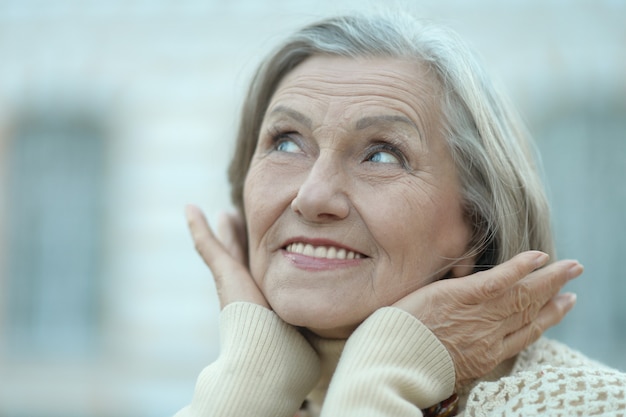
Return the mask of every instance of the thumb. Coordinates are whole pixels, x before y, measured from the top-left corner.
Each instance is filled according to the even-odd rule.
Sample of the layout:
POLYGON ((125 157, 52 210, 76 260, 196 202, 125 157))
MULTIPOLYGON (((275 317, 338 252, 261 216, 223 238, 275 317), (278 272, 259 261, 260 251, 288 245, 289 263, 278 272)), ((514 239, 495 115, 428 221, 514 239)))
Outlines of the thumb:
POLYGON ((185 210, 188 224, 196 250, 211 271, 215 281, 221 308, 233 302, 240 301, 251 302, 269 308, 268 304, 244 264, 233 258, 225 247, 220 243, 211 230, 204 214, 199 208, 193 205, 188 205, 185 210))

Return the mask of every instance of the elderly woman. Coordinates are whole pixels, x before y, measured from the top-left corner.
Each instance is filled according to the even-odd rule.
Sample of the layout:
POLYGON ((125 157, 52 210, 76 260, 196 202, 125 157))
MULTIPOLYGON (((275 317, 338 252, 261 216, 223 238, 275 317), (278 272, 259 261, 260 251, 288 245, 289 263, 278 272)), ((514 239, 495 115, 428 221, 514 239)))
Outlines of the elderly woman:
POLYGON ((332 18, 307 27, 287 39, 259 68, 245 102, 235 155, 230 171, 233 199, 240 213, 221 220, 221 242, 215 239, 199 209, 191 205, 186 212, 197 249, 213 273, 222 307, 221 318, 222 354, 201 373, 192 402, 177 416, 328 416, 517 415, 616 415, 626 413, 626 376, 594 362, 556 342, 539 337, 544 330, 558 322, 576 302, 574 294, 557 294, 563 285, 583 271, 576 261, 547 262, 553 251, 548 208, 524 133, 463 44, 453 35, 402 15, 332 18))

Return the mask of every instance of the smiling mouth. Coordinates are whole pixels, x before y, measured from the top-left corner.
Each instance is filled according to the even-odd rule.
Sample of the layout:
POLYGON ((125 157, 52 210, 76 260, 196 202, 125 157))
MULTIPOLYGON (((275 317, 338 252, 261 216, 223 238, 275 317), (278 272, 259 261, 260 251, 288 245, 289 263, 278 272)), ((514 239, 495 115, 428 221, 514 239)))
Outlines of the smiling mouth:
POLYGON ((310 244, 300 243, 291 243, 284 248, 289 253, 297 254, 317 258, 327 259, 348 260, 365 258, 366 256, 360 253, 332 246, 314 246, 310 244))

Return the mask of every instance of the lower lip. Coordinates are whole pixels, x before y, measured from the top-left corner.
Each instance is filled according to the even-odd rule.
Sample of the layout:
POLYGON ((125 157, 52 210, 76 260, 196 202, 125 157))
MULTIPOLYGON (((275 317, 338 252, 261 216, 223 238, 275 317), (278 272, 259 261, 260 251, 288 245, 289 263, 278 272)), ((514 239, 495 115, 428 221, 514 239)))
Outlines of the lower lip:
POLYGON ((318 258, 281 250, 283 254, 291 264, 300 269, 311 271, 324 271, 342 268, 352 267, 360 265, 366 258, 344 259, 336 259, 318 258))

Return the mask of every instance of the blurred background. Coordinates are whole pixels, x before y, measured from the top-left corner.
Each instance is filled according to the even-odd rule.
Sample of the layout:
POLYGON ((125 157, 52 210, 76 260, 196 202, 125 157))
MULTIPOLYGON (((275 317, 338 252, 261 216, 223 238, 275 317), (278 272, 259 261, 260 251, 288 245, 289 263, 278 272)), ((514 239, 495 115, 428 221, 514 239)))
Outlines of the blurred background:
MULTIPOLYGON (((328 14, 370 7, 361 0, 288 1, 284 0, 101 0, 0 0, 0 417, 153 417, 170 415, 190 401, 196 377, 218 354, 217 301, 210 274, 194 252, 182 212, 189 201, 203 206, 210 218, 230 206, 225 171, 232 152, 238 110, 247 82, 260 57, 295 27, 328 14)), ((477 49, 490 73, 502 83, 525 118, 541 150, 551 200, 560 257, 578 258, 587 268, 584 276, 568 286, 579 295, 577 307, 550 335, 610 365, 626 371, 626 278, 622 268, 626 249, 626 0, 560 1, 483 0, 470 2, 442 0, 405 3, 419 14, 455 28, 477 49)))

